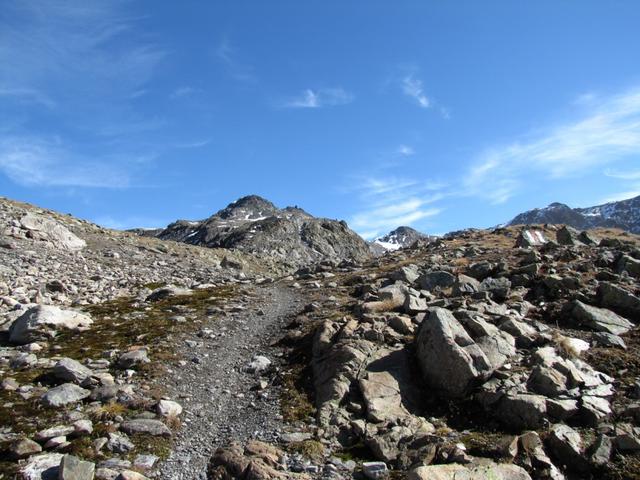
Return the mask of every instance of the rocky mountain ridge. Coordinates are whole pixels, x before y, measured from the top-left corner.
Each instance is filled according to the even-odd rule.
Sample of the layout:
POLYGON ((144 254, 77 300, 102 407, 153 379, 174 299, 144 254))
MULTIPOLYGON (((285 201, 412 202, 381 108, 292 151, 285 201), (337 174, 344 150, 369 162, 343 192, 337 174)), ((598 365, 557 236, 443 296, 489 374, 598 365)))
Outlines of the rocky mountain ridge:
POLYGON ((421 240, 427 242, 435 238, 407 226, 400 226, 387 234, 378 238, 373 241, 375 245, 380 247, 386 251, 394 251, 403 248, 407 248, 413 245, 417 241, 421 240))
POLYGON ((553 203, 544 208, 535 209, 519 214, 506 225, 559 224, 565 224, 580 229, 585 229, 601 227, 618 228, 634 233, 640 233, 640 196, 634 198, 586 208, 573 208, 561 203, 553 203))
POLYGON ((289 270, 324 260, 337 262, 344 261, 361 261, 367 259, 370 254, 368 244, 354 232, 349 229, 346 222, 314 217, 298 207, 277 208, 274 204, 258 196, 252 195, 237 200, 207 219, 199 221, 176 221, 155 235, 157 238, 213 248, 225 248, 245 252, 275 261, 282 267, 289 270))

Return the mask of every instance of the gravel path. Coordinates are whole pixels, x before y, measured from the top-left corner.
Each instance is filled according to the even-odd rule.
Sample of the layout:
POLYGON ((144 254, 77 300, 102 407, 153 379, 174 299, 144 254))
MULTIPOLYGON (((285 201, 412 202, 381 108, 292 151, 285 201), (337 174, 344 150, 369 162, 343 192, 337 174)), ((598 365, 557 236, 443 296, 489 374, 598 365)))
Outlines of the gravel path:
POLYGON ((217 447, 227 444, 231 440, 243 441, 252 438, 268 441, 276 440, 283 426, 278 403, 278 390, 272 386, 260 391, 252 390, 258 383, 261 377, 246 372, 245 368, 255 355, 265 355, 278 367, 280 350, 269 345, 275 340, 290 316, 300 311, 304 300, 299 293, 283 285, 274 285, 249 287, 249 295, 231 300, 226 315, 216 315, 209 325, 203 325, 202 329, 183 339, 179 348, 187 363, 173 368, 167 381, 168 395, 184 406, 183 424, 176 436, 174 449, 169 458, 159 466, 156 477, 169 480, 188 480, 205 479, 208 460, 217 447))

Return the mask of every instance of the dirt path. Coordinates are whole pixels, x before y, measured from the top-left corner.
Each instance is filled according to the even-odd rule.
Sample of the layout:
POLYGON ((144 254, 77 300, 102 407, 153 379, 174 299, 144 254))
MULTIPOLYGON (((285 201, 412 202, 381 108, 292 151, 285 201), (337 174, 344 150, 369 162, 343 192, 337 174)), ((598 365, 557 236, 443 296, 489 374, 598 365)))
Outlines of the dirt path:
POLYGON ((187 363, 173 368, 167 380, 168 395, 184 407, 183 424, 176 436, 174 448, 168 459, 159 466, 157 477, 168 480, 188 480, 205 479, 208 460, 215 449, 231 440, 243 441, 249 438, 271 441, 276 440, 283 425, 280 414, 277 389, 272 386, 260 392, 251 389, 258 383, 259 377, 246 372, 245 368, 254 355, 264 355, 278 365, 279 348, 268 346, 278 335, 290 316, 300 311, 304 301, 300 294, 283 285, 249 287, 249 295, 230 301, 237 311, 215 316, 211 324, 185 338, 178 347, 187 363))

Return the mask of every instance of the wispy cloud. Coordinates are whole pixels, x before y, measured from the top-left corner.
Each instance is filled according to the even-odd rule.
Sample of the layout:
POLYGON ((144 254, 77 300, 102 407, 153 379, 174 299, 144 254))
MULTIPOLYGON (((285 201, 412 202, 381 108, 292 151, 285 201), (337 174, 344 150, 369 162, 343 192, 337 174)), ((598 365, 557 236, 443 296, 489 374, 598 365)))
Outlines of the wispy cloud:
POLYGON ((190 86, 182 86, 175 89, 169 96, 169 98, 174 99, 178 99, 192 96, 199 90, 195 88, 190 86))
POLYGON ((411 74, 404 77, 401 83, 404 94, 412 98, 420 107, 425 109, 430 107, 432 102, 429 98, 425 93, 423 88, 423 84, 421 80, 417 78, 415 78, 413 74, 411 74))
POLYGON ((63 2, 6 0, 0 20, 0 108, 12 116, 20 115, 24 120, 4 130, 0 146, 0 171, 20 185, 43 187, 71 186, 124 188, 130 185, 131 168, 136 162, 140 133, 166 126, 166 121, 136 110, 136 99, 147 93, 146 87, 159 65, 169 55, 163 48, 151 41, 136 28, 137 17, 131 13, 132 4, 128 1, 88 2, 81 0, 67 0, 63 2), (96 153, 104 150, 112 153, 96 153))
POLYGON ((229 38, 225 35, 215 49, 215 57, 225 66, 228 73, 234 79, 244 83, 255 83, 257 80, 253 67, 239 60, 238 49, 234 46, 232 44, 229 38))
POLYGON ((174 146, 175 148, 186 149, 200 148, 205 146, 211 143, 212 139, 201 139, 203 140, 198 140, 190 142, 178 143, 177 142, 174 146))
POLYGON ((585 111, 574 120, 529 134, 512 143, 492 148, 483 153, 469 172, 464 184, 468 191, 485 196, 495 203, 507 201, 531 174, 539 174, 546 178, 578 177, 593 172, 594 168, 614 163, 640 153, 640 88, 623 93, 606 97, 590 96, 588 102, 582 99, 585 111))
POLYGON ((611 169, 606 169, 604 173, 607 177, 625 180, 640 180, 640 170, 623 171, 619 171, 611 169))
POLYGON ((319 108, 331 106, 345 105, 352 102, 354 98, 352 94, 346 91, 342 88, 338 88, 308 89, 304 90, 301 94, 285 101, 282 105, 285 108, 319 108))
POLYGON ((18 139, 14 138, 0 141, 0 171, 17 184, 28 187, 81 187, 124 188, 130 185, 130 176, 129 169, 125 168, 119 163, 117 158, 109 157, 98 159, 92 156, 81 156, 68 150, 57 140, 46 142, 37 139, 27 138, 18 139))
POLYGON ((55 107, 56 103, 45 94, 37 90, 30 88, 0 88, 0 97, 4 97, 6 99, 13 99, 22 102, 37 103, 49 108, 55 107))
POLYGON ((441 191, 443 185, 431 182, 422 182, 401 178, 370 178, 362 178, 355 189, 364 207, 351 217, 349 224, 365 238, 372 239, 382 235, 402 225, 410 226, 423 219, 435 216, 441 213, 441 209, 433 204, 445 196, 441 191))

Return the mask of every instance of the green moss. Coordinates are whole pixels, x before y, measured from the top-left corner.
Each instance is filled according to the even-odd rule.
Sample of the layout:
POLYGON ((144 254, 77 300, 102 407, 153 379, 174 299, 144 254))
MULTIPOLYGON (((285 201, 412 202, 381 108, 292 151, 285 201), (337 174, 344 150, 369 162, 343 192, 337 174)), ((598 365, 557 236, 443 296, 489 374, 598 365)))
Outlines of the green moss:
POLYGON ((316 414, 316 409, 313 403, 310 368, 298 364, 293 366, 283 377, 283 386, 280 401, 281 409, 284 420, 291 423, 299 421, 305 421, 316 414))
MULTIPOLYGON (((166 362, 176 359, 174 336, 200 328, 210 319, 207 312, 210 308, 219 306, 235 295, 235 289, 226 286, 193 291, 190 295, 172 297, 149 304, 138 304, 134 298, 126 297, 87 307, 86 311, 92 316, 94 323, 89 331, 78 333, 66 332, 57 336, 43 356, 64 356, 80 360, 87 358, 98 359, 108 350, 125 351, 134 346, 145 345, 149 347, 150 362, 138 370, 138 379, 145 381, 152 387, 152 396, 158 398, 165 389, 161 382, 156 380, 164 375, 166 362), (192 321, 179 323, 170 319, 178 312, 187 312, 192 321)), ((38 395, 26 401, 16 392, 0 390, 0 426, 6 428, 11 432, 31 436, 39 430, 64 422, 64 414, 71 408, 53 409, 42 406, 38 395)), ((149 408, 150 404, 130 405, 126 406, 113 403, 104 406, 93 413, 94 431, 92 435, 74 440, 71 447, 80 457, 90 459, 94 456, 90 441, 106 434, 111 428, 104 422, 118 415, 127 417, 149 408)), ((137 435, 131 438, 137 448, 131 453, 151 453, 165 459, 170 454, 172 439, 137 435)), ((46 370, 32 369, 18 372, 12 375, 20 384, 50 384, 46 370)), ((0 480, 14 478, 16 464, 12 462, 0 462, 0 480)))
POLYGON ((325 450, 324 446, 321 442, 314 440, 307 440, 300 442, 294 442, 289 444, 288 448, 290 451, 298 453, 311 460, 317 463, 323 460, 325 450))

